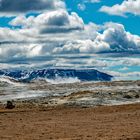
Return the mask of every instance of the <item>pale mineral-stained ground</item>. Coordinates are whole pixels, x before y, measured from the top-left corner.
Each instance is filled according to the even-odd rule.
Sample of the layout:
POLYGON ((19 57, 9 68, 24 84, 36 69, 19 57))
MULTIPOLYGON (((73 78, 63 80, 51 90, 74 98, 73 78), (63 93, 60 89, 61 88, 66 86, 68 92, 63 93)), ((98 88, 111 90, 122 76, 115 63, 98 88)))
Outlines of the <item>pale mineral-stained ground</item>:
POLYGON ((51 84, 44 81, 38 80, 40 81, 35 81, 31 83, 14 83, 16 82, 10 83, 0 83, 0 100, 3 104, 4 103, 8 100, 14 100, 15 102, 19 102, 19 103, 23 101, 26 102, 33 102, 38 104, 42 104, 46 106, 54 106, 64 104, 64 105, 73 106, 86 106, 107 105, 115 105, 124 104, 135 103, 140 102, 140 81, 124 81, 102 82, 81 82, 77 83, 61 84, 51 84))

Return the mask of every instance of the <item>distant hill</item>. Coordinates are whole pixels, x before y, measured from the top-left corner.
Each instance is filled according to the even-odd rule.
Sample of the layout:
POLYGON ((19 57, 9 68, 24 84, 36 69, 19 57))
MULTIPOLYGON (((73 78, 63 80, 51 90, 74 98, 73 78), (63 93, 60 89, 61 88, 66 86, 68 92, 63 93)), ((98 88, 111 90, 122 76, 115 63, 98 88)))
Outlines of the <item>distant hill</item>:
POLYGON ((58 77, 65 78, 77 78, 82 81, 112 81, 110 80, 114 77, 110 75, 96 70, 94 69, 41 69, 39 70, 34 70, 30 71, 24 70, 0 70, 0 76, 5 76, 10 77, 22 82, 29 82, 33 80, 35 80, 39 78, 53 79, 57 79, 58 77))

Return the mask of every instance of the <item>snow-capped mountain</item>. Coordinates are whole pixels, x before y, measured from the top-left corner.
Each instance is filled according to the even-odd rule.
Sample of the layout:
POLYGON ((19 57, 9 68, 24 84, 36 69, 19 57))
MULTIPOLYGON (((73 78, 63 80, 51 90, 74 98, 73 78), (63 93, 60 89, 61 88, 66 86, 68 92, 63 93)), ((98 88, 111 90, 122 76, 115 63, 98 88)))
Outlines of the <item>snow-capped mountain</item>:
POLYGON ((33 80, 35 80, 39 78, 53 79, 57 79, 58 77, 65 78, 77 78, 81 81, 112 81, 110 80, 114 77, 110 75, 96 70, 94 69, 41 69, 39 70, 34 70, 30 71, 24 70, 0 70, 0 76, 5 76, 10 77, 22 82, 29 82, 33 80))

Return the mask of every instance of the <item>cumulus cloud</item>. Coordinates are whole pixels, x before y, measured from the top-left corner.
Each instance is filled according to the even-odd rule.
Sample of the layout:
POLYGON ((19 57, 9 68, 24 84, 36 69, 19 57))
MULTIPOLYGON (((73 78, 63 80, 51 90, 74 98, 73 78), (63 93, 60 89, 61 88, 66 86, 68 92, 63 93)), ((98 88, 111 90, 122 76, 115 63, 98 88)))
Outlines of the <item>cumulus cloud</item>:
POLYGON ((112 6, 113 7, 106 6, 102 6, 100 9, 101 12, 104 12, 111 15, 126 16, 127 13, 128 15, 128 13, 140 16, 140 0, 124 0, 121 4, 117 4, 112 6))
POLYGON ((75 42, 68 42, 62 47, 56 48, 52 51, 55 53, 91 53, 104 52, 109 50, 109 46, 106 42, 100 41, 100 42, 97 40, 92 41, 92 40, 78 40, 75 42))
POLYGON ((21 13, 25 13, 23 14, 30 12, 37 12, 35 11, 40 12, 46 10, 52 10, 65 8, 65 3, 63 1, 59 0, 0 0, 0 14, 4 16, 4 15, 8 16, 6 15, 13 15, 21 13))
POLYGON ((35 57, 39 56, 43 54, 43 46, 39 44, 30 44, 26 45, 24 44, 18 45, 20 44, 14 44, 10 43, 12 44, 4 45, 1 47, 0 48, 0 57, 2 61, 2 59, 5 60, 5 59, 9 61, 9 60, 18 59, 18 60, 22 58, 26 58, 35 57))
MULTIPOLYGON (((16 58, 16 59, 25 58, 45 57, 47 53, 48 54, 71 54, 75 53, 84 54, 109 53, 107 52, 116 53, 128 52, 131 53, 136 53, 140 52, 140 37, 132 34, 126 31, 123 25, 115 23, 107 23, 103 25, 97 25, 94 23, 85 24, 82 19, 76 12, 68 13, 66 9, 61 8, 56 10, 56 9, 48 11, 44 11, 36 16, 31 16, 19 15, 12 19, 9 23, 13 28, 0 28, 0 56, 1 60, 16 58), (14 28, 18 25, 21 28, 14 28), (9 58, 4 57, 9 55, 9 58)), ((41 0, 44 2, 47 0, 41 0)), ((57 2, 63 2, 58 0, 57 2)))
POLYGON ((41 14, 36 17, 31 16, 27 18, 24 16, 18 16, 9 23, 13 26, 22 26, 24 28, 37 28, 42 33, 61 33, 69 32, 75 30, 82 30, 84 28, 84 24, 82 19, 75 13, 68 14, 68 12, 64 10, 58 10, 56 11, 46 12, 42 14, 41 14))
POLYGON ((102 34, 100 33, 99 32, 94 40, 80 40, 72 42, 67 42, 63 47, 54 49, 53 52, 58 53, 102 53, 111 52, 115 53, 122 52, 134 52, 132 53, 140 52, 140 37, 132 34, 128 32, 126 32, 123 25, 115 23, 106 23, 103 28, 105 28, 102 34))
POLYGON ((126 52, 131 53, 140 53, 140 37, 132 34, 126 31, 123 25, 115 23, 106 23, 100 27, 95 24, 91 23, 85 25, 81 19, 75 14, 68 14, 63 11, 57 15, 55 12, 51 15, 42 14, 36 17, 23 17, 23 23, 20 19, 18 23, 18 17, 13 20, 10 24, 16 25, 20 25, 24 28, 14 30, 6 28, 0 28, 0 37, 1 35, 0 41, 1 43, 0 48, 0 52, 1 59, 5 59, 4 55, 5 56, 9 56, 15 59, 23 57, 27 58, 36 57, 43 57, 47 54, 84 54, 109 53, 107 52, 114 53, 122 53, 126 52), (60 24, 60 22, 54 22, 56 17, 56 21, 60 18, 62 20, 60 24), (98 32, 99 29, 104 31, 102 33, 98 32), (57 33, 54 37, 54 32, 57 33), (31 22, 26 22, 29 20, 31 22))
POLYGON ((99 35, 97 38, 100 40, 102 40, 108 43, 110 47, 111 51, 118 52, 135 52, 139 50, 140 50, 140 37, 136 35, 132 35, 132 34, 126 31, 125 30, 124 26, 120 24, 114 23, 108 23, 106 24, 105 25, 106 29, 104 30, 103 34, 99 35))

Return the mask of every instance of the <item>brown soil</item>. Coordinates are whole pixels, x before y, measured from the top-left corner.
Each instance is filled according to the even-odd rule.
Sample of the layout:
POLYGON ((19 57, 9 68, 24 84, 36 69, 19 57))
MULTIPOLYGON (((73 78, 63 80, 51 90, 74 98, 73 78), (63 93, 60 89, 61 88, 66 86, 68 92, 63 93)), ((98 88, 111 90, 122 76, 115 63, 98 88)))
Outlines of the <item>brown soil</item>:
POLYGON ((27 108, 7 110, 3 109, 0 110, 0 140, 51 140, 49 139, 56 140, 140 140, 140 104, 136 104, 132 105, 112 106, 108 107, 102 106, 94 108, 78 108, 62 107, 64 106, 54 108, 46 109, 31 108, 29 111, 27 108))

